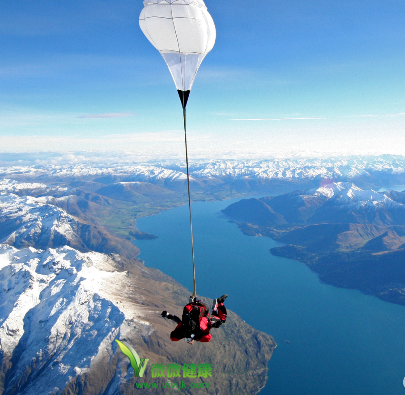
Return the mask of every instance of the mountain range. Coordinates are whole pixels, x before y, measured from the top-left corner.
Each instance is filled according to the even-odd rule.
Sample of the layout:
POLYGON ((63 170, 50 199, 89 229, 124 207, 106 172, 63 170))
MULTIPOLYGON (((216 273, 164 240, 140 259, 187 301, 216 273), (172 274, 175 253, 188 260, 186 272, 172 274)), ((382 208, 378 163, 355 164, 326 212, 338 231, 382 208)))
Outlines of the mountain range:
MULTIPOLYGON (((173 325, 159 316, 162 309, 178 314, 187 301, 189 292, 171 278, 156 270, 146 267, 137 257, 140 251, 131 241, 135 238, 154 238, 136 228, 137 218, 187 203, 185 165, 173 162, 88 164, 43 164, 21 165, 3 163, 0 172, 0 393, 9 395, 20 394, 133 394, 135 380, 129 362, 117 348, 114 338, 128 341, 141 356, 155 363, 191 363, 195 357, 216 367, 209 394, 256 393, 265 385, 269 360, 276 345, 271 337, 252 328, 230 311, 228 323, 215 333, 215 341, 205 345, 173 344, 167 340, 173 325)), ((405 304, 404 253, 405 238, 404 221, 405 193, 392 191, 378 192, 381 187, 405 184, 405 158, 390 156, 373 157, 272 159, 260 161, 227 160, 223 161, 198 161, 191 164, 192 200, 212 200, 268 194, 266 198, 242 200, 226 210, 246 234, 270 236, 286 245, 272 249, 272 253, 303 261, 319 274, 321 279, 338 286, 360 289, 391 302, 405 304)))
MULTIPOLYGON (((213 377, 208 379, 211 388, 206 393, 226 394, 231 393, 257 393, 265 385, 268 369, 267 364, 276 345, 271 337, 249 326, 230 310, 226 326, 216 332, 212 343, 190 346, 183 342, 174 344, 168 339, 174 324, 159 315, 164 310, 180 314, 190 292, 160 271, 145 266, 137 257, 139 249, 126 239, 102 224, 100 219, 104 214, 119 221, 121 210, 128 214, 128 201, 132 204, 134 195, 119 194, 116 187, 106 188, 94 181, 75 179, 65 183, 47 184, 43 181, 33 183, 4 179, 0 184, 0 391, 3 395, 71 394, 133 394, 136 381, 128 359, 119 349, 114 339, 121 339, 131 344, 140 356, 151 361, 142 380, 168 384, 167 378, 151 378, 152 363, 207 363, 216 368, 213 377), (99 186, 94 193, 90 191, 95 185, 99 186), (90 186, 89 190, 82 190, 82 186, 90 186)), ((148 204, 158 204, 165 193, 162 187, 141 182, 117 184, 148 200, 148 204)), ((203 378, 194 378, 192 382, 208 381, 203 378)), ((166 391, 153 389, 154 394, 166 391)), ((166 191, 171 196, 176 192, 166 191)))
POLYGON ((302 261, 319 274, 322 280, 337 286, 359 289, 366 293, 370 293, 393 303, 405 304, 405 192, 388 191, 378 192, 372 189, 362 189, 350 182, 327 182, 319 187, 303 191, 296 191, 281 195, 260 198, 244 199, 227 207, 223 212, 238 223, 241 228, 246 234, 259 236, 264 235, 286 244, 272 249, 273 254, 302 261))
MULTIPOLYGON (((337 182, 352 182, 362 188, 373 188, 405 184, 405 157, 389 155, 380 156, 354 156, 330 158, 289 158, 261 160, 238 160, 194 161, 190 163, 190 173, 195 199, 199 199, 199 194, 208 192, 216 198, 228 197, 232 194, 245 193, 245 194, 273 192, 283 193, 283 189, 294 190, 300 188, 318 187, 321 181, 326 179, 337 182)), ((54 164, 12 165, 0 161, 0 176, 21 181, 25 180, 48 183, 73 181, 90 179, 100 187, 117 183, 138 181, 156 185, 184 194, 184 188, 186 181, 186 171, 184 163, 168 161, 137 163, 82 164, 68 164, 58 165, 54 164)))

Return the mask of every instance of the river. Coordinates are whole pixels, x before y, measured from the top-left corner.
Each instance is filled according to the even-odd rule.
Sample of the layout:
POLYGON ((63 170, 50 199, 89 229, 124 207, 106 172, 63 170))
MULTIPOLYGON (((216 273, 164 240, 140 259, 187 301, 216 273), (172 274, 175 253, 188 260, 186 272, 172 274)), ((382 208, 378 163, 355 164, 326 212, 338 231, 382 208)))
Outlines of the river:
MULTIPOLYGON (((340 289, 320 282, 316 274, 300 262, 270 255, 269 249, 280 244, 268 238, 244 236, 237 226, 220 215, 220 210, 237 200, 229 200, 220 202, 192 203, 195 244, 197 293, 211 298, 218 297, 224 293, 230 294, 225 304, 252 326, 273 336, 278 344, 269 365, 269 378, 266 386, 259 394, 286 395, 388 395, 405 394, 403 382, 405 374, 405 307, 384 302, 374 297, 355 290, 340 289)), ((187 205, 154 216, 138 219, 137 224, 139 230, 158 235, 158 239, 134 242, 141 250, 140 259, 144 260, 146 265, 160 269, 191 290, 193 288, 190 238, 187 205)))

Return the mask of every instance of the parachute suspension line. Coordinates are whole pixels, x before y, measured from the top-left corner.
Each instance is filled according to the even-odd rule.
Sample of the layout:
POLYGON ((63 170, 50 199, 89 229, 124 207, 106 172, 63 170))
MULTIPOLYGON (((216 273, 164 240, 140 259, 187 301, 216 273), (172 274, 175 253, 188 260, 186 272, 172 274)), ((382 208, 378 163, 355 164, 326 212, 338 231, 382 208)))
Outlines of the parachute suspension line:
POLYGON ((163 57, 171 73, 182 104, 184 121, 188 192, 192 249, 194 292, 192 297, 196 298, 196 284, 193 235, 191 208, 190 183, 186 129, 186 106, 192 85, 198 69, 203 59, 212 49, 215 43, 216 35, 216 30, 214 22, 205 5, 203 0, 193 1, 178 1, 171 0, 161 1, 144 1, 144 6, 139 18, 140 27, 147 38, 163 57), (174 3, 183 3, 175 5, 175 9, 181 14, 173 13, 174 3), (167 4, 170 4, 171 16, 168 15, 167 4))
POLYGON ((187 179, 188 194, 189 214, 190 219, 191 241, 192 252, 193 272, 193 279, 194 289, 192 297, 195 298, 196 296, 196 285, 195 262, 194 251, 193 228, 192 221, 191 202, 190 185, 189 168, 188 153, 187 144, 186 111, 186 99, 183 93, 183 101, 182 99, 183 109, 184 128, 185 136, 185 149, 186 157, 187 179))

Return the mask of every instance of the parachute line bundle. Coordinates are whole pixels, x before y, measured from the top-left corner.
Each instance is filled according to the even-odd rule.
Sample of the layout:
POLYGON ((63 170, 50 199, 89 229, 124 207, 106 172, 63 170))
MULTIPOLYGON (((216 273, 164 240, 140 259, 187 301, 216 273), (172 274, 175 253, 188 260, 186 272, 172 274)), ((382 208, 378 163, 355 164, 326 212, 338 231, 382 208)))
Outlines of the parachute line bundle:
POLYGON ((203 0, 145 0, 139 19, 140 28, 151 43, 160 53, 167 64, 176 86, 182 104, 184 124, 188 195, 190 219, 194 289, 193 296, 196 297, 196 285, 193 232, 191 209, 189 166, 187 146, 186 107, 189 95, 199 68, 206 55, 214 46, 216 38, 216 29, 212 18, 203 0))

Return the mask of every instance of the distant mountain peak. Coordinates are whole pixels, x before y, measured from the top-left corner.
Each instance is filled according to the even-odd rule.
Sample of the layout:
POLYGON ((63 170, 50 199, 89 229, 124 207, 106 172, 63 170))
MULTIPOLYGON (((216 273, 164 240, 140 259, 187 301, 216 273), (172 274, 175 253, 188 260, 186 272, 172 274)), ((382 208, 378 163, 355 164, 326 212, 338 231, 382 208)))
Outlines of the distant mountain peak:
POLYGON ((338 204, 365 203, 370 202, 375 205, 379 202, 390 202, 394 203, 394 201, 384 193, 376 191, 372 189, 363 189, 350 182, 332 182, 317 188, 311 189, 304 193, 316 196, 323 196, 329 199, 335 199, 338 204))
POLYGON ((250 222, 268 226, 276 226, 286 223, 292 224, 335 223, 366 223, 378 225, 387 224, 405 224, 405 198, 404 193, 377 192, 372 189, 363 189, 350 182, 328 182, 317 188, 313 188, 306 191, 296 191, 281 195, 259 199, 262 205, 252 200, 244 200, 228 207, 224 212, 234 218, 246 222, 250 222), (258 207, 260 207, 260 214, 257 219, 258 207))

